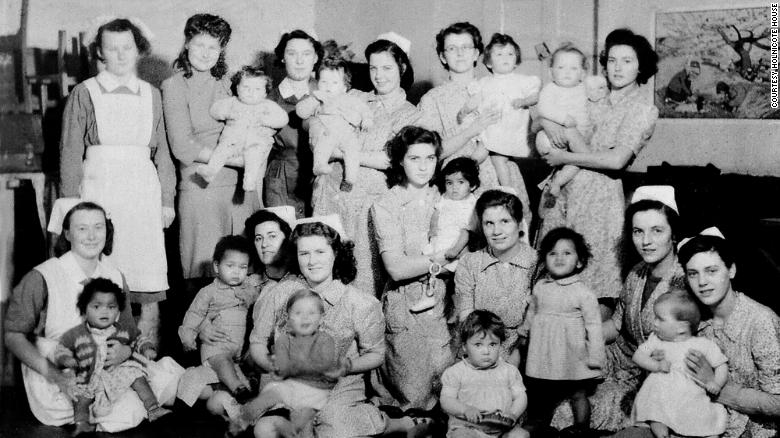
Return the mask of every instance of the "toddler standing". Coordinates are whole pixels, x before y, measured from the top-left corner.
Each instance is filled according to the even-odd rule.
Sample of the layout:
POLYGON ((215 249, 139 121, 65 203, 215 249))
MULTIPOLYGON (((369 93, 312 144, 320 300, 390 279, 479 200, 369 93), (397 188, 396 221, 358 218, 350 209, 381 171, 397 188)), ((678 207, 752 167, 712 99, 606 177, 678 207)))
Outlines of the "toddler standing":
POLYGON ((552 230, 541 240, 540 253, 544 258, 546 275, 534 287, 526 319, 529 325, 526 373, 529 392, 529 422, 537 429, 548 428, 557 403, 565 399, 570 399, 575 425, 561 432, 561 436, 581 437, 589 433, 590 405, 587 395, 588 390, 594 387, 605 359, 605 348, 602 334, 600 309, 595 295, 576 275, 586 267, 590 254, 583 236, 568 228, 557 228, 552 230))
POLYGON ((203 343, 200 348, 200 354, 203 365, 211 368, 219 379, 237 400, 244 402, 253 396, 248 385, 238 375, 233 359, 240 355, 244 341, 248 310, 255 302, 259 293, 254 277, 247 277, 251 254, 254 249, 250 242, 240 236, 224 236, 216 245, 213 258, 213 267, 216 277, 212 283, 199 291, 189 308, 178 331, 184 350, 195 350, 197 346, 196 341, 201 325, 205 321, 218 326, 228 333, 230 340, 213 343, 203 343))
MULTIPOLYGON (((457 266, 457 258, 467 245, 469 238, 469 231, 476 229, 476 218, 474 209, 476 202, 474 192, 480 185, 478 164, 473 159, 466 157, 457 157, 448 162, 441 172, 438 183, 440 190, 445 193, 436 204, 431 221, 429 243, 423 251, 425 255, 431 255, 442 252, 448 260, 454 260, 441 267, 453 273, 457 266)), ((426 292, 421 299, 410 307, 411 312, 422 312, 433 308, 436 303, 432 290, 426 287, 426 292)), ((435 271, 430 275, 437 275, 435 271)))
POLYGON ((138 328, 123 325, 118 320, 120 313, 125 307, 126 298, 120 286, 105 278, 98 278, 87 281, 77 301, 77 306, 85 322, 64 333, 54 355, 54 363, 61 367, 75 370, 79 394, 73 403, 75 428, 71 436, 94 432, 96 426, 90 422, 90 405, 94 418, 106 415, 111 409, 111 404, 129 389, 133 389, 138 395, 147 411, 147 417, 150 422, 172 412, 160 406, 147 380, 145 368, 137 360, 128 360, 114 367, 106 368, 105 364, 108 344, 115 342, 131 346, 135 352, 140 353, 147 359, 154 359, 157 355, 151 340, 140 337, 138 328))
MULTIPOLYGON (((570 43, 566 43, 557 48, 552 55, 550 67, 553 81, 542 88, 539 97, 538 111, 540 117, 563 128, 563 132, 567 143, 574 151, 587 149, 593 126, 589 117, 588 106, 606 97, 607 91, 606 79, 602 76, 592 76, 585 79, 586 65, 586 58, 580 50, 570 43)), ((550 195, 557 198, 560 194, 562 187, 574 178, 579 169, 573 165, 565 165, 553 172, 541 185, 550 184, 550 195)), ((551 151, 553 146, 547 133, 543 130, 537 134, 536 141, 537 151, 544 156, 551 151)))
POLYGON ((523 381, 519 370, 500 358, 501 344, 505 339, 505 326, 498 316, 488 310, 475 310, 467 316, 461 324, 459 331, 460 340, 464 350, 464 359, 446 369, 441 377, 442 387, 440 401, 443 410, 449 415, 448 438, 475 438, 490 437, 527 438, 529 434, 517 424, 517 420, 525 410, 527 402, 523 381))
POLYGON ((328 174, 333 170, 329 162, 335 150, 342 151, 344 165, 344 178, 340 186, 341 191, 350 191, 356 181, 360 164, 360 145, 357 134, 361 128, 366 129, 373 125, 372 112, 358 90, 349 90, 351 77, 348 64, 343 59, 325 58, 317 71, 317 90, 296 105, 296 114, 303 119, 311 118, 309 129, 310 142, 313 149, 313 173, 317 175, 328 174))
POLYGON ((274 131, 288 124, 288 115, 280 106, 266 97, 272 86, 271 79, 262 68, 246 66, 232 77, 232 90, 235 96, 215 101, 210 110, 211 116, 217 120, 226 120, 226 125, 221 134, 218 144, 212 153, 208 163, 199 165, 195 170, 207 183, 212 181, 230 158, 242 154, 244 161, 243 189, 248 192, 258 189, 258 193, 262 194, 262 180, 265 174, 268 156, 272 148, 274 131))
POLYGON ((243 430, 263 414, 277 405, 283 405, 292 410, 291 417, 294 436, 313 436, 313 426, 312 421, 316 412, 325 406, 331 390, 336 384, 339 378, 347 373, 351 367, 351 359, 338 357, 335 342, 332 336, 322 330, 320 326, 324 313, 324 303, 318 293, 308 289, 301 289, 292 294, 286 303, 287 323, 287 332, 280 334, 274 342, 273 351, 273 362, 275 369, 275 376, 282 379, 268 384, 263 389, 259 396, 241 408, 240 415, 231 421, 230 432, 236 434, 243 430))
POLYGON ((469 114, 494 108, 501 112, 501 119, 486 129, 479 138, 490 153, 490 158, 496 170, 499 184, 503 186, 512 186, 508 166, 509 157, 527 157, 531 153, 527 140, 530 117, 529 107, 537 103, 542 80, 535 76, 527 76, 514 71, 521 62, 521 54, 519 46, 509 35, 495 33, 485 49, 484 63, 492 74, 480 79, 475 83, 470 84, 468 90, 471 96, 459 113, 458 119, 462 120, 469 114))
POLYGON ((707 393, 717 394, 727 381, 728 375, 727 358, 712 340, 695 336, 700 320, 700 313, 696 303, 683 291, 672 291, 659 296, 654 305, 654 331, 643 344, 638 347, 633 357, 635 363, 650 373, 642 385, 635 399, 633 414, 637 422, 648 422, 655 438, 666 438, 670 436, 670 430, 679 435, 716 437, 725 432, 728 421, 728 415, 724 406, 713 402, 707 393), (712 388, 704 389, 692 380, 685 364, 685 357, 691 349, 701 352, 714 369, 715 377, 712 388), (657 352, 663 351, 663 359, 655 359, 657 352))

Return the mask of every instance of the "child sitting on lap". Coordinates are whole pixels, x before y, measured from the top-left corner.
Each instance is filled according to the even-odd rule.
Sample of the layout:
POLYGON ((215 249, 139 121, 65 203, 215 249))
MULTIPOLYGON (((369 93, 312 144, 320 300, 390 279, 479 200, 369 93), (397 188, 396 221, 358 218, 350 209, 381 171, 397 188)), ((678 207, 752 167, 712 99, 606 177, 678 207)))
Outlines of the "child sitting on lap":
POLYGON ((310 118, 309 132, 310 140, 313 150, 313 173, 317 175, 328 174, 333 170, 329 162, 335 150, 341 151, 344 164, 344 178, 340 187, 342 191, 350 191, 357 179, 360 163, 360 145, 357 134, 358 130, 368 128, 373 124, 372 113, 364 98, 359 96, 359 91, 349 89, 351 77, 348 65, 344 60, 336 58, 325 58, 317 71, 317 90, 313 91, 312 95, 300 101, 296 106, 296 113, 303 119, 310 118))
POLYGON ((216 245, 213 258, 213 268, 217 276, 212 283, 199 291, 189 308, 178 331, 180 338, 185 350, 195 350, 197 346, 196 341, 201 324, 206 321, 221 328, 229 334, 230 341, 201 344, 200 353, 203 364, 214 371, 220 382, 224 384, 236 399, 243 402, 253 397, 248 384, 239 377, 234 361, 241 353, 245 335, 248 310, 254 303, 258 296, 258 286, 254 277, 247 277, 251 254, 254 249, 250 242, 240 236, 224 236, 216 245))
POLYGON ((228 121, 222 132, 217 146, 212 153, 208 163, 199 165, 195 170, 207 183, 212 181, 230 158, 242 154, 244 161, 244 169, 243 190, 248 191, 258 190, 262 194, 262 180, 265 175, 268 156, 272 148, 274 131, 288 124, 288 115, 280 106, 266 97, 272 86, 271 79, 263 69, 246 66, 232 77, 232 89, 236 96, 219 100, 212 105, 210 113, 214 119, 228 121))
POLYGON ((505 326, 498 316, 488 310, 475 310, 460 324, 460 338, 465 354, 462 360, 446 369, 441 378, 442 387, 440 401, 442 408, 449 416, 449 423, 447 437, 478 438, 488 437, 527 438, 529 434, 515 422, 525 410, 527 401, 522 378, 518 369, 500 358, 501 343, 505 340, 505 326))
POLYGON ((124 309, 126 298, 121 288, 110 280, 103 278, 96 278, 87 282, 77 301, 77 306, 85 322, 65 332, 61 339, 54 356, 54 363, 63 368, 75 370, 79 394, 73 403, 75 428, 71 436, 94 432, 96 427, 90 420, 90 405, 94 417, 102 417, 110 412, 112 404, 130 388, 136 392, 146 408, 149 422, 154 421, 171 412, 160 406, 146 378, 146 371, 141 363, 131 359, 113 367, 106 368, 105 364, 108 344, 116 342, 133 347, 134 351, 142 354, 147 359, 154 359, 157 355, 151 340, 139 337, 140 332, 135 326, 127 327, 118 322, 120 312, 124 309))

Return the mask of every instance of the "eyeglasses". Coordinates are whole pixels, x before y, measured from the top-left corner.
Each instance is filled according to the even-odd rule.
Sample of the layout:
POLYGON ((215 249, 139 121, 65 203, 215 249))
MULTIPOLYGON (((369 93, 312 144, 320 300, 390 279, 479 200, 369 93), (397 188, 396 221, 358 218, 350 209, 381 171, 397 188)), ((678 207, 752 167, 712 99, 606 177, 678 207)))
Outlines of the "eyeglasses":
POLYGON ((449 54, 461 53, 468 52, 475 49, 476 48, 472 45, 468 45, 460 46, 451 45, 445 47, 445 52, 449 54))

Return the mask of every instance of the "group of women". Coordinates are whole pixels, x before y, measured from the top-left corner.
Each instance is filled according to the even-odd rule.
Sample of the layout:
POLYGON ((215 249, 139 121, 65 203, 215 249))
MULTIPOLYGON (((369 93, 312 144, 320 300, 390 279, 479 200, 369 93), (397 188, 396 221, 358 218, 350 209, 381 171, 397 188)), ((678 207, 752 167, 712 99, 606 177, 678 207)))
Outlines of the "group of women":
MULTIPOLYGON (((271 341, 286 323, 285 300, 302 285, 319 292, 326 307, 322 328, 334 337, 339 354, 352 360, 316 420, 317 437, 380 436, 427 427, 424 411, 436 409, 441 372, 455 361, 450 327, 474 309, 490 309, 509 327, 507 345, 515 342, 538 259, 526 236, 531 212, 520 170, 512 164, 513 187, 499 190, 490 159, 479 164, 481 191, 476 214, 485 247, 462 257, 453 280, 430 273, 433 266, 446 261, 423 253, 439 192, 431 185, 441 161, 473 153, 477 135, 500 117, 489 110, 463 125, 456 120, 484 47, 479 30, 469 23, 455 23, 437 34, 436 49, 449 80, 426 93, 417 108, 405 99, 414 78, 408 55, 397 42, 379 38, 365 49, 373 90, 366 97, 376 123, 361 133, 360 172, 352 191, 339 191, 341 168, 313 179, 305 122, 295 117, 278 134, 265 179, 264 200, 268 206, 292 205, 297 216, 336 214, 344 227, 333 227, 321 221, 301 227, 260 206, 257 198, 242 192, 239 182, 241 159, 236 157, 208 186, 193 173, 198 163, 207 162, 223 126, 208 114, 212 102, 231 93, 224 54, 232 32, 224 18, 200 13, 186 21, 184 47, 175 62, 176 73, 162 84, 162 95, 134 76, 135 63, 149 45, 135 24, 117 19, 99 29, 96 50, 106 69, 73 92, 65 117, 63 193, 87 199, 69 211, 63 224, 61 253, 26 275, 15 291, 5 321, 7 347, 25 364, 25 385, 32 410, 41 423, 61 425, 71 421, 68 378, 47 360, 48 349, 78 316, 73 305, 85 278, 103 276, 117 279, 142 307, 141 321, 155 320, 155 303, 164 298, 167 284, 141 280, 159 274, 160 262, 147 271, 133 260, 141 253, 145 259, 159 238, 139 233, 160 230, 173 220, 173 156, 179 167, 178 195, 179 245, 183 273, 191 291, 207 283, 213 247, 221 236, 244 232, 255 244, 262 290, 254 310, 248 357, 254 367, 272 373, 271 341), (156 170, 157 185, 116 183, 108 164, 131 176, 156 170), (428 312, 409 313, 410 305, 432 291, 438 304, 428 312), (382 403, 402 408, 379 410, 369 399, 369 393, 382 403), (131 102, 134 118, 119 117, 131 102), (120 253, 108 264, 105 259, 117 247, 120 253), (454 309, 446 308, 450 294, 454 309)), ((598 109, 589 152, 554 151, 544 158, 551 165, 573 164, 582 168, 565 192, 565 201, 544 212, 540 233, 563 224, 581 232, 592 247, 593 259, 581 276, 600 299, 609 344, 604 379, 592 396, 592 428, 616 432, 630 425, 630 406, 642 376, 630 357, 653 330, 652 302, 665 291, 687 286, 709 313, 702 333, 715 341, 729 358, 729 382, 715 398, 731 410, 729 437, 775 437, 780 411, 780 324, 775 314, 730 287, 736 266, 724 241, 701 247, 684 260, 677 260, 677 211, 661 199, 634 202, 624 214, 625 199, 619 174, 640 151, 653 131, 658 110, 642 101, 640 87, 655 73, 657 57, 646 39, 622 28, 608 35, 601 61, 612 91, 598 109), (620 238, 631 239, 642 261, 621 281, 620 238)), ((288 111, 313 89, 312 74, 324 55, 321 44, 305 31, 284 33, 274 53, 287 75, 268 95, 288 111)), ((100 427, 109 431, 134 427, 143 417, 143 407, 131 391, 126 409, 118 404, 100 427)), ((256 438, 279 437, 289 421, 281 415, 266 415, 253 427, 256 438)), ((689 367, 700 383, 713 379, 712 367, 702 357, 691 357, 689 367)), ((229 394, 209 388, 202 395, 213 412, 222 413, 229 394)), ((119 363, 131 356, 127 346, 111 345, 105 363, 119 363)), ((208 343, 223 336, 218 325, 201 328, 200 341, 208 343)), ((561 405, 553 421, 558 428, 571 424, 571 412, 561 405)), ((173 380, 151 383, 162 403, 164 390, 176 385, 173 380)), ((643 436, 645 429, 625 429, 622 436, 643 436)))

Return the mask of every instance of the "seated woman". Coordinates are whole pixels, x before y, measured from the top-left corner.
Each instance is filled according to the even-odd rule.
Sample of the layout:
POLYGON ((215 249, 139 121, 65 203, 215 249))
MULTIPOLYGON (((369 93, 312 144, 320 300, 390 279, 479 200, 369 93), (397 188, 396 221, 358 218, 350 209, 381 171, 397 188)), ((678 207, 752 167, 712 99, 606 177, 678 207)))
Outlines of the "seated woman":
MULTIPOLYGON (((729 414, 729 423, 724 437, 774 437, 778 435, 780 416, 780 319, 773 311, 741 293, 734 290, 732 284, 736 271, 733 252, 728 243, 716 229, 707 229, 708 235, 699 235, 684 243, 681 248, 679 258, 684 268, 688 285, 694 296, 706 311, 699 328, 698 334, 714 341, 728 358, 729 377, 725 386, 709 396, 716 402, 725 405, 729 414)), ((690 350, 685 360, 692 380, 704 388, 714 388, 715 373, 712 366, 701 351, 690 350)), ((652 437, 650 430, 633 427, 621 432, 615 437, 652 437)))
MULTIPOLYGON (((286 279, 261 294, 254 311, 254 328, 250 337, 250 354, 255 363, 266 372, 274 373, 277 368, 269 347, 283 332, 289 318, 285 310, 289 297, 303 286, 312 289, 323 298, 324 314, 319 328, 334 338, 338 356, 348 358, 350 365, 343 370, 324 407, 318 414, 315 421, 315 432, 318 437, 346 438, 381 435, 411 430, 415 427, 416 418, 389 419, 378 409, 366 401, 366 373, 379 367, 383 363, 385 352, 385 326, 380 304, 376 298, 349 285, 356 276, 356 264, 352 251, 352 243, 341 241, 342 227, 335 215, 321 218, 313 218, 297 225, 291 237, 291 242, 295 245, 301 277, 286 279)), ((284 436, 291 428, 290 420, 278 415, 259 418, 254 428, 254 436, 258 438, 273 438, 284 436)), ((256 412, 253 400, 241 409, 241 415, 252 417, 256 412)))
MULTIPOLYGON (((102 257, 111 253, 113 242, 113 227, 102 207, 90 202, 81 202, 65 214, 56 250, 59 257, 50 259, 25 275, 14 291, 4 322, 5 345, 22 363, 22 374, 30 408, 37 419, 43 424, 57 426, 74 423, 72 402, 76 396, 76 377, 63 374, 53 363, 53 354, 61 336, 68 330, 82 323, 76 303, 86 279, 104 277, 122 286, 126 296, 128 289, 123 274, 102 257)), ((98 430, 117 432, 137 426, 148 415, 144 405, 134 391, 127 391, 114 402, 109 414, 96 418, 98 430)), ((157 363, 171 372, 152 373, 150 379, 154 394, 161 405, 172 402, 181 368, 168 357, 157 363)), ((109 341, 104 364, 106 368, 122 363, 131 356, 131 347, 116 341, 109 341)), ((136 326, 127 306, 119 317, 120 324, 129 327, 136 326)))

